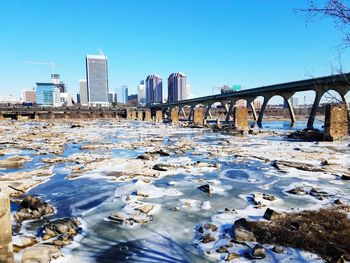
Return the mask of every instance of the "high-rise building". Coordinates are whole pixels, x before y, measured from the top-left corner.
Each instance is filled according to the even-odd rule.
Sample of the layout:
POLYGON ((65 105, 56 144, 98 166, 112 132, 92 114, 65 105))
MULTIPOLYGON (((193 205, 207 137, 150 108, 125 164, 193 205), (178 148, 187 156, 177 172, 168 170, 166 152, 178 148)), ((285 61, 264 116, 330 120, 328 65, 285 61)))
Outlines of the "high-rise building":
POLYGON ((79 95, 80 93, 80 104, 84 106, 87 106, 89 103, 88 98, 88 94, 87 83, 86 79, 80 79, 79 82, 79 86, 80 90, 79 95))
POLYGON ((191 97, 191 85, 189 84, 187 84, 186 91, 186 99, 190 99, 191 97))
POLYGON ((95 105, 108 106, 108 76, 107 57, 103 55, 87 55, 86 60, 86 69, 87 83, 88 97, 88 101, 90 105, 95 105))
POLYGON ((35 90, 22 90, 22 102, 25 103, 35 103, 36 101, 36 94, 35 90))
POLYGON ((38 105, 45 106, 52 106, 56 107, 61 105, 60 100, 60 91, 57 85, 53 83, 36 83, 36 102, 38 105))
POLYGON ((146 104, 148 105, 153 104, 162 103, 163 98, 162 93, 162 78, 158 75, 148 75, 146 79, 146 104))
POLYGON ((172 73, 168 78, 168 102, 176 102, 178 101, 185 100, 187 96, 186 85, 186 76, 184 73, 178 72, 180 73, 172 73))
POLYGON ((128 86, 124 85, 123 85, 119 88, 121 96, 120 98, 120 102, 126 104, 128 100, 128 86))
POLYGON ((144 106, 146 103, 146 89, 145 82, 146 81, 142 80, 137 87, 138 93, 138 101, 139 105, 144 106))

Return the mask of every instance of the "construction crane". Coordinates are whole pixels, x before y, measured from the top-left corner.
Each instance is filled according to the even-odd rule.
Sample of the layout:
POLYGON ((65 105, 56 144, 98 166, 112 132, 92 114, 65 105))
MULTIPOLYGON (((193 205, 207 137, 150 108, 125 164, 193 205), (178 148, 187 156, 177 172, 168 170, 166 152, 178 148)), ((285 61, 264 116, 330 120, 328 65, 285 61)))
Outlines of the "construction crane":
POLYGON ((53 62, 49 62, 33 61, 26 61, 23 63, 28 64, 43 65, 47 65, 52 67, 52 74, 56 73, 55 72, 55 68, 56 64, 53 62))

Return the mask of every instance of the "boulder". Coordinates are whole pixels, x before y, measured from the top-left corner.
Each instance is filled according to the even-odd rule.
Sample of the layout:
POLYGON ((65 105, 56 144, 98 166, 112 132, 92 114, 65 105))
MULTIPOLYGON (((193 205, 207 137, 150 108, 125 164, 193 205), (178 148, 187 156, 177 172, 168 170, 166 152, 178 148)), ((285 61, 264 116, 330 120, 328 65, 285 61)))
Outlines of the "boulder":
POLYGON ((263 216, 264 219, 273 221, 274 220, 278 219, 284 216, 284 214, 283 213, 279 213, 273 210, 274 209, 267 208, 263 216))
POLYGON ((288 193, 296 195, 300 195, 303 196, 307 194, 306 190, 304 188, 300 187, 296 187, 296 188, 291 189, 287 191, 288 193))
POLYGON ((31 247, 37 244, 38 242, 37 238, 35 236, 27 235, 17 235, 13 237, 13 244, 14 252, 18 252, 28 247, 31 247))
POLYGON ((153 157, 149 154, 145 153, 137 157, 137 159, 144 160, 151 160, 152 158, 153 157))
POLYGON ((253 247, 253 248, 250 252, 250 256, 254 259, 261 259, 266 257, 266 253, 264 247, 258 244, 253 247))
POLYGON ((235 221, 234 225, 233 223, 232 231, 234 240, 239 242, 248 241, 255 242, 256 240, 256 238, 253 232, 249 223, 245 218, 241 218, 241 219, 235 221))
POLYGON ((273 249, 274 252, 280 254, 285 252, 285 248, 282 246, 274 246, 273 249))
POLYGON ((240 257, 240 255, 236 253, 233 252, 228 254, 226 259, 224 260, 228 262, 229 262, 240 257))
POLYGON ((213 191, 212 187, 208 184, 204 184, 206 185, 202 185, 197 188, 206 193, 210 193, 209 194, 213 192, 213 191))
POLYGON ((79 227, 81 223, 80 222, 77 218, 63 218, 59 219, 56 219, 44 225, 43 236, 43 240, 47 240, 54 237, 61 235, 65 235, 67 236, 72 235, 76 235, 81 232, 81 228, 79 227))
POLYGON ((19 210, 14 216, 15 221, 20 222, 22 222, 26 220, 32 220, 39 219, 43 217, 48 215, 52 215, 55 211, 53 207, 47 203, 36 197, 30 196, 28 196, 23 199, 21 203, 20 202, 19 210))
POLYGON ((25 249, 24 253, 23 254, 21 263, 47 263, 51 262, 51 260, 59 258, 61 255, 60 251, 56 247, 48 245, 39 245, 25 249))

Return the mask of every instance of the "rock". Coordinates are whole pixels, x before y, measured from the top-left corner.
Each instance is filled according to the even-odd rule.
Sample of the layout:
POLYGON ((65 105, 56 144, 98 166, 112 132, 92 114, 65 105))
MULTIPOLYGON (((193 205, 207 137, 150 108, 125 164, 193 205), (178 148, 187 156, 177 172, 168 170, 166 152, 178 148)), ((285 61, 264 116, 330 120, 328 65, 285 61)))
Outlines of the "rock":
POLYGON ((256 240, 256 238, 253 232, 249 223, 245 218, 241 218, 241 219, 235 221, 234 225, 233 223, 232 231, 234 240, 240 242, 246 241, 250 241, 255 242, 256 240))
POLYGON ((274 220, 278 219, 282 217, 284 217, 285 214, 283 213, 279 213, 273 210, 274 209, 267 208, 263 216, 264 219, 273 221, 274 220))
POLYGON ((207 229, 213 231, 211 232, 216 232, 218 228, 215 224, 209 223, 207 223, 202 226, 207 229))
POLYGON ((154 152, 155 154, 159 154, 161 156, 170 156, 170 154, 162 149, 159 150, 154 152))
POLYGON ((107 218, 109 219, 113 222, 117 223, 117 224, 130 226, 139 225, 143 225, 147 224, 153 220, 152 216, 143 213, 141 214, 128 214, 120 212, 114 212, 107 218))
POLYGON ((269 194, 265 194, 265 192, 262 197, 264 199, 269 201, 273 201, 277 198, 274 196, 269 194))
POLYGON ((254 246, 250 253, 250 256, 254 259, 261 259, 266 257, 266 253, 264 247, 258 244, 254 246))
POLYGON ((51 260, 59 258, 61 255, 60 251, 56 247, 48 245, 39 245, 32 247, 25 249, 25 250, 22 257, 22 263, 47 263, 51 262, 51 260))
POLYGON ((300 187, 295 187, 297 188, 294 188, 290 190, 287 191, 287 192, 292 194, 299 195, 303 196, 307 194, 307 193, 304 188, 300 187))
POLYGON ((275 246, 274 245, 273 250, 275 253, 280 253, 278 254, 283 253, 285 252, 285 248, 282 246, 275 246))
POLYGON ((228 253, 229 252, 227 247, 223 246, 222 246, 215 251, 218 253, 228 253))
POLYGON ((141 212, 145 214, 147 214, 154 209, 155 206, 153 205, 147 204, 149 205, 143 205, 136 208, 134 209, 141 212))
POLYGON ((61 235, 77 235, 81 230, 81 228, 79 227, 81 223, 80 222, 77 218, 60 218, 62 219, 57 219, 45 224, 44 226, 43 235, 43 240, 47 240, 53 237, 55 237, 61 235))
POLYGON ((0 161, 0 168, 8 169, 9 168, 21 168, 24 164, 26 162, 30 160, 31 160, 31 158, 27 156, 22 156, 14 155, 16 156, 11 156, 5 159, 1 160, 0 161))
POLYGON ((238 258, 240 257, 240 255, 236 253, 233 252, 228 254, 226 259, 224 260, 228 262, 238 258))
POLYGON ((166 167, 165 169, 163 165, 159 164, 155 164, 152 168, 153 170, 162 171, 167 171, 167 170, 166 167))
POLYGON ((20 204, 19 210, 14 216, 15 221, 20 222, 27 220, 31 220, 38 219, 42 218, 43 216, 52 215, 55 211, 53 207, 47 203, 36 197, 30 196, 26 196, 20 204))
POLYGON ((56 238, 56 239, 51 242, 49 242, 46 244, 53 245, 56 247, 61 248, 64 246, 66 246, 72 244, 74 237, 71 235, 61 235, 56 238))
POLYGON ((336 199, 334 202, 334 204, 339 205, 344 205, 344 202, 339 199, 336 199))
POLYGON ((202 185, 197 188, 206 193, 210 193, 209 194, 213 192, 211 191, 213 191, 211 186, 208 184, 204 184, 206 185, 202 185))
POLYGON ((16 253, 28 247, 31 247, 38 243, 38 241, 36 237, 35 236, 27 235, 17 235, 13 237, 13 248, 16 253))
POLYGON ((152 158, 153 157, 149 154, 145 153, 137 157, 137 159, 146 160, 151 160, 152 158))
POLYGON ((350 175, 343 174, 342 176, 341 174, 341 179, 344 180, 350 180, 350 175))
POLYGON ((215 241, 215 237, 213 237, 213 236, 209 234, 207 234, 203 235, 200 239, 200 241, 203 243, 207 243, 215 241))

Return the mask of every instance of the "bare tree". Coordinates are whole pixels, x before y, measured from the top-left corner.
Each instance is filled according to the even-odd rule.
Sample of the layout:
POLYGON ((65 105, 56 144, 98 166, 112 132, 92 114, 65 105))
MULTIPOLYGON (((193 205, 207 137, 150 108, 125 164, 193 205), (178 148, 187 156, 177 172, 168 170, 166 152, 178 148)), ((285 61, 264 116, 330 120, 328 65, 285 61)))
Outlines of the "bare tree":
POLYGON ((303 9, 299 9, 296 11, 301 11, 306 13, 308 20, 312 20, 316 18, 320 18, 322 19, 327 18, 331 18, 337 27, 343 32, 345 36, 344 38, 344 42, 347 47, 350 46, 350 33, 349 29, 350 23, 350 0, 326 0, 324 1, 310 1, 310 5, 309 8, 303 9))

